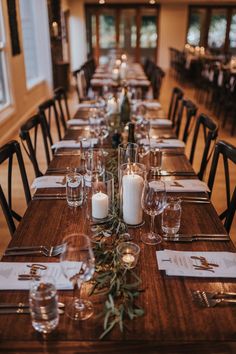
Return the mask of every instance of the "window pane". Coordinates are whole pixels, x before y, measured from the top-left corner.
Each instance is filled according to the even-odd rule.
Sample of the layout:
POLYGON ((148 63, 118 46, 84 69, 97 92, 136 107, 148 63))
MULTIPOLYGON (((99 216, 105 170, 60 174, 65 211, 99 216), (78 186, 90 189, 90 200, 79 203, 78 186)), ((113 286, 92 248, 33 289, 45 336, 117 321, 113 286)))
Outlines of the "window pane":
POLYGON ((6 90, 4 76, 4 66, 3 68, 4 61, 4 57, 3 56, 4 54, 1 50, 0 52, 0 107, 5 104, 7 100, 6 99, 6 90))
POLYGON ((142 16, 141 22, 140 37, 140 44, 141 48, 155 48, 156 46, 157 37, 156 20, 156 16, 142 16))
POLYGON ((232 19, 231 23, 229 36, 230 42, 230 48, 236 48, 236 11, 234 11, 232 17, 232 19))
POLYGON ((190 15, 189 25, 187 37, 187 42, 191 45, 198 46, 196 45, 201 45, 201 36, 203 32, 203 28, 205 20, 206 12, 204 9, 192 9, 190 15))
POLYGON ((27 82, 31 81, 32 79, 36 79, 38 76, 38 65, 37 61, 36 40, 35 35, 34 20, 33 5, 34 1, 30 0, 20 0, 21 23, 22 25, 23 44, 26 73, 27 82))
POLYGON ((214 9, 212 12, 209 31, 208 36, 208 46, 211 48, 221 48, 224 46, 226 33, 227 21, 226 10, 224 9, 214 9))
POLYGON ((116 44, 115 25, 115 17, 112 15, 100 15, 99 18, 99 28, 100 34, 99 32, 100 47, 105 49, 108 48, 114 48, 116 44))
POLYGON ((96 34, 96 16, 94 15, 91 16, 91 20, 92 36, 92 47, 95 48, 96 46, 96 39, 97 41, 96 34))

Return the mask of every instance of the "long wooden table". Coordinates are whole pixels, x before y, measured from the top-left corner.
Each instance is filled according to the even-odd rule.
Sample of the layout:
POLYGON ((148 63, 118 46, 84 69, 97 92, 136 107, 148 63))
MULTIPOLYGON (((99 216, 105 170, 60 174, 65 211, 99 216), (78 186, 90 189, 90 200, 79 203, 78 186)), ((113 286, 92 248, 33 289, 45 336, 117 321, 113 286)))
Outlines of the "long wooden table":
MULTIPOLYGON (((217 242, 169 243, 163 241, 160 245, 150 246, 143 244, 140 240, 140 235, 149 228, 149 218, 145 217, 146 222, 144 226, 130 230, 135 242, 139 244, 141 248, 140 258, 136 269, 138 274, 141 278, 143 291, 137 301, 145 310, 145 315, 132 321, 127 321, 127 326, 122 334, 117 328, 110 333, 102 340, 97 339, 102 332, 102 319, 98 319, 94 316, 87 321, 79 322, 74 322, 65 315, 61 316, 58 328, 45 339, 32 328, 30 315, 0 315, 0 353, 138 353, 215 353, 236 353, 236 307, 230 306, 220 306, 213 308, 198 308, 192 301, 191 290, 236 291, 236 281, 231 279, 215 279, 166 276, 163 272, 158 270, 155 250, 166 249, 196 251, 236 251, 232 241, 217 242)), ((84 207, 74 209, 67 206, 66 200, 32 200, 9 246, 34 245, 38 244, 51 245, 60 243, 64 237, 70 233, 79 232, 88 232, 89 228, 86 220, 84 207)), ((183 203, 181 233, 212 233, 225 234, 225 231, 212 204, 199 204, 183 203)), ((163 168, 167 170, 171 169, 187 171, 193 170, 184 154, 176 155, 167 152, 163 158, 163 168)), ((28 291, 0 291, 0 302, 20 302, 28 300, 28 291)), ((80 162, 80 156, 56 156, 49 167, 79 166, 80 162)), ((3 257, 2 261, 25 261, 30 262, 58 261, 58 258, 34 257, 22 257, 3 257)), ((72 291, 59 291, 60 301, 67 302, 72 295, 72 291)), ((104 298, 92 297, 95 307, 95 315, 103 304, 104 298)), ((67 133, 66 138, 80 134, 81 130, 72 130, 67 133)), ((162 179, 173 179, 178 177, 168 176, 162 179)), ((82 288, 86 291, 89 283, 82 288)))

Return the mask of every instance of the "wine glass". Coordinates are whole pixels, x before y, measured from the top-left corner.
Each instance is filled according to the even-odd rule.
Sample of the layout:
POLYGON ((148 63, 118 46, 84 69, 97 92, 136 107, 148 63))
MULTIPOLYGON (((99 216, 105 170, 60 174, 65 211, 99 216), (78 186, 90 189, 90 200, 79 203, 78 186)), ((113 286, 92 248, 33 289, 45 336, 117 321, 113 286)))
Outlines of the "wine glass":
POLYGON ((154 224, 155 216, 161 214, 164 209, 166 202, 166 197, 165 182, 158 180, 152 180, 150 181, 146 180, 144 186, 142 194, 142 199, 141 201, 143 210, 149 215, 151 216, 151 221, 150 232, 141 236, 141 240, 146 244, 150 245, 154 245, 159 243, 162 241, 162 237, 155 233, 155 226, 154 224))
POLYGON ((69 280, 73 285, 74 292, 73 297, 73 301, 67 305, 66 313, 71 319, 76 320, 85 320, 92 316, 93 312, 93 306, 91 302, 85 299, 82 299, 80 296, 81 287, 83 283, 91 279, 94 273, 95 269, 95 260, 91 246, 89 237, 83 234, 71 234, 64 239, 65 247, 61 255, 60 260, 61 265, 63 273, 69 280), (76 293, 78 294, 76 297, 76 293))

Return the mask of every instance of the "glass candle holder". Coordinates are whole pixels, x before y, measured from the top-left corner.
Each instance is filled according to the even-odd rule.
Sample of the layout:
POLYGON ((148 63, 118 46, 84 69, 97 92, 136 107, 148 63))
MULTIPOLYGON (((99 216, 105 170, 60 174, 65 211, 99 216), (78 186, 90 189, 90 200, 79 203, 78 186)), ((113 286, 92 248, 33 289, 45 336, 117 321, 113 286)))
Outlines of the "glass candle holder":
POLYGON ((139 163, 127 163, 120 166, 119 173, 119 185, 120 207, 120 215, 128 226, 140 226, 143 222, 143 212, 141 204, 141 200, 144 183, 146 176, 146 166, 139 163))
POLYGON ((116 249, 118 258, 121 264, 124 268, 131 269, 135 267, 137 263, 140 251, 140 247, 136 244, 132 242, 123 242, 119 244, 116 249))
POLYGON ((90 194, 88 198, 89 206, 89 215, 91 220, 96 222, 100 220, 103 221, 110 218, 113 213, 114 203, 114 181, 113 174, 105 171, 102 175, 92 176, 91 183, 90 194))

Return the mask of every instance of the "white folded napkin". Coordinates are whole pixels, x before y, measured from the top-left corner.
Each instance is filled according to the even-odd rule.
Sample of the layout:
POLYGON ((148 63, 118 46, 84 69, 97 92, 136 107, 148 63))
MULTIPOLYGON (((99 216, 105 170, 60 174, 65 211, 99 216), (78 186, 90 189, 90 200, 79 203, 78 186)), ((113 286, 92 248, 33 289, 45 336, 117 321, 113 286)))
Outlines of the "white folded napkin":
MULTIPOLYGON (((61 148, 80 148, 80 142, 79 142, 75 140, 62 140, 52 145, 52 148, 56 149, 61 148)), ((92 147, 98 143, 98 139, 96 138, 89 138, 85 140, 82 140, 82 145, 85 149, 86 148, 92 147)))
POLYGON ((78 110, 80 108, 95 108, 96 107, 96 103, 79 103, 77 106, 78 110))
POLYGON ((144 86, 148 86, 150 85, 150 81, 148 80, 142 80, 130 79, 129 81, 128 79, 128 84, 131 85, 135 86, 138 85, 144 86))
POLYGON ((66 187, 66 185, 65 176, 41 176, 43 177, 39 177, 34 180, 31 186, 32 189, 45 188, 62 188, 66 187))
POLYGON ((92 79, 91 81, 91 85, 97 85, 95 84, 102 85, 112 85, 114 83, 112 79, 92 79))
POLYGON ((67 121, 67 125, 70 126, 76 125, 83 126, 90 124, 88 123, 90 122, 86 119, 87 120, 83 119, 71 119, 67 121))
POLYGON ((163 119, 157 118, 159 119, 154 119, 150 120, 150 122, 151 126, 155 127, 164 126, 168 126, 168 127, 172 126, 172 121, 168 119, 163 119))
POLYGON ((169 192, 209 192, 209 189, 206 183, 197 179, 180 179, 182 180, 166 181, 165 180, 166 191, 169 192))
POLYGON ((158 147, 156 148, 183 148, 185 147, 185 143, 183 141, 176 139, 150 139, 150 141, 149 143, 149 139, 142 139, 138 142, 141 144, 145 145, 149 145, 150 144, 152 148, 158 147))
MULTIPOLYGON (((28 263, 20 262, 0 262, 0 290, 29 290, 32 280, 18 280, 18 276, 22 274, 29 274, 30 268, 27 266, 32 264, 34 262, 26 262, 28 263)), ((59 290, 72 290, 72 284, 65 277, 61 269, 60 263, 51 262, 45 263, 40 262, 40 264, 45 266, 48 268, 44 271, 45 270, 38 271, 38 275, 39 274, 43 275, 43 272, 46 272, 46 276, 52 276, 56 283, 56 288, 59 290)))

